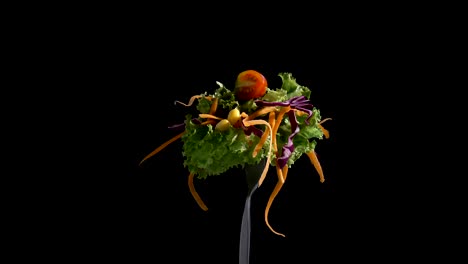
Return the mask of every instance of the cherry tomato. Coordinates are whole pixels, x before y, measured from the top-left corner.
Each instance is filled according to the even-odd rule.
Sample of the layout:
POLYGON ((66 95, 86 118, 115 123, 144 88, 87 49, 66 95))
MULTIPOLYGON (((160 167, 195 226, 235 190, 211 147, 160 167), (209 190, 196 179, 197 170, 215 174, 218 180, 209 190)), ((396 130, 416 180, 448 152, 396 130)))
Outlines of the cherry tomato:
POLYGON ((267 86, 267 81, 265 77, 257 71, 253 70, 247 70, 240 73, 237 78, 234 92, 236 99, 244 101, 261 97, 266 94, 267 86))

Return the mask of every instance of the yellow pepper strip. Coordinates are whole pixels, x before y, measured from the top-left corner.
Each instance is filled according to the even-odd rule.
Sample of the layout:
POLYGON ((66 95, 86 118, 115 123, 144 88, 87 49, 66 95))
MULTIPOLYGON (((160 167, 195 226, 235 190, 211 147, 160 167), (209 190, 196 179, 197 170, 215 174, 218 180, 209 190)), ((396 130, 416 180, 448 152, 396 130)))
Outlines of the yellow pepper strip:
POLYGON ((175 136, 164 143, 157 148, 155 150, 150 153, 140 161, 139 165, 140 165, 145 161, 159 152, 167 146, 178 139, 182 137, 182 136, 185 132, 185 131, 175 136))
POLYGON ((190 173, 188 179, 188 185, 191 193, 195 200, 202 210, 207 211, 208 209, 207 207, 200 197, 195 189, 193 179, 194 181, 194 173, 190 173))
POLYGON ((272 204, 275 198, 281 189, 284 184, 284 181, 281 181, 280 178, 286 179, 288 172, 288 167, 287 165, 282 168, 284 169, 280 169, 278 165, 277 165, 278 181, 273 191, 270 196, 265 210, 264 217, 266 224, 272 232, 278 235, 285 237, 285 235, 274 230, 269 223, 268 218, 268 214, 272 204))
POLYGON ((313 150, 307 153, 306 153, 309 158, 311 162, 314 166, 320 177, 320 181, 322 184, 325 180, 324 175, 322 168, 315 151, 313 150))

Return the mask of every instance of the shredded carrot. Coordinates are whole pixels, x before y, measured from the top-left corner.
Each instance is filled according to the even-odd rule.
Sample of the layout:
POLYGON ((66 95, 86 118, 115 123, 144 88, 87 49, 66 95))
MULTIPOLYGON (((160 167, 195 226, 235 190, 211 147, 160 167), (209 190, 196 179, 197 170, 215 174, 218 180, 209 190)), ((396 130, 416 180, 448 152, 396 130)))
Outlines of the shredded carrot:
POLYGON ((173 142, 182 137, 182 136, 185 132, 185 131, 175 136, 164 143, 154 150, 141 160, 139 164, 141 165, 143 162, 156 154, 173 142))
MULTIPOLYGON (((272 128, 275 126, 275 121, 276 123, 275 117, 276 115, 274 111, 273 111, 269 113, 269 121, 268 121, 269 123, 272 128)), ((276 145, 271 146, 273 147, 273 153, 277 154, 277 149, 276 145)), ((272 135, 275 137, 276 139, 276 135, 272 135)))
MULTIPOLYGON (((178 103, 183 105, 187 107, 191 106, 193 104, 196 99, 204 97, 203 95, 195 95, 191 97, 188 103, 189 104, 186 104, 182 102, 177 100, 174 102, 175 104, 178 103)), ((212 97, 210 96, 205 96, 205 100, 206 99, 210 101, 212 100, 212 97)))
POLYGON ((321 120, 318 124, 319 128, 323 131, 322 132, 327 140, 330 137, 329 132, 329 131, 324 128, 321 124, 329 120, 332 120, 332 118, 327 118, 323 120, 321 120))
POLYGON ((307 153, 306 153, 309 158, 311 162, 314 166, 320 177, 320 181, 322 184, 325 180, 324 175, 322 168, 315 151, 313 150, 307 153))
POLYGON ((218 100, 220 100, 216 97, 212 103, 210 109, 209 114, 214 115, 217 109, 218 104, 218 100))
POLYGON ((270 133, 270 126, 266 126, 268 127, 266 129, 253 151, 253 155, 251 156, 255 157, 258 153, 259 149, 260 151, 266 141, 270 133))
MULTIPOLYGON (((274 189, 269 198, 265 211, 264 216, 266 224, 272 232, 278 235, 285 237, 285 235, 274 230, 269 223, 268 218, 269 211, 274 200, 284 184, 284 181, 279 180, 276 184, 275 188, 274 189)), ((283 176, 278 176, 278 178, 283 177, 285 181, 288 171, 288 166, 284 166, 281 170, 277 165, 277 171, 278 175, 282 175, 283 176)))
POLYGON ((288 165, 284 166, 282 171, 284 180, 286 180, 287 175, 288 171, 288 166, 286 166, 288 165))
POLYGON ((298 110, 296 109, 295 111, 297 116, 301 116, 308 113, 305 112, 300 110, 298 110))
POLYGON ((190 173, 188 179, 188 185, 191 193, 195 200, 202 210, 207 211, 208 209, 207 207, 200 197, 195 189, 193 179, 194 181, 194 173, 190 173))
POLYGON ((326 138, 328 139, 330 137, 329 132, 327 129, 325 129, 319 122, 318 126, 321 130, 323 134, 325 137, 326 138))
POLYGON ((254 112, 247 117, 247 120, 251 120, 256 118, 257 117, 268 113, 274 111, 276 111, 277 107, 275 106, 268 106, 270 107, 265 107, 261 109, 254 112))
POLYGON ((176 100, 174 103, 176 104, 177 103, 181 104, 188 107, 192 105, 195 100, 202 97, 202 95, 196 95, 192 96, 188 103, 189 104, 186 104, 182 102, 176 100))
POLYGON ((200 124, 203 125, 212 124, 213 125, 217 123, 219 121, 213 120, 215 119, 212 119, 205 121, 200 124))
POLYGON ((322 120, 318 123, 321 124, 329 120, 332 120, 332 118, 327 118, 322 120))
POLYGON ((211 114, 199 114, 199 117, 203 118, 212 119, 222 120, 224 118, 217 117, 211 114))
POLYGON ((272 134, 273 132, 272 144, 273 142, 273 148, 277 150, 277 146, 276 135, 283 118, 284 114, 288 112, 292 108, 289 106, 285 106, 287 107, 282 107, 276 119, 273 129, 272 134))
MULTIPOLYGON (((279 182, 280 180, 283 184, 285 181, 283 174, 282 167, 281 169, 280 166, 278 164, 278 158, 276 158, 276 169, 279 182)), ((284 167, 287 167, 287 165, 283 167, 284 170, 284 167)))
MULTIPOLYGON (((272 149, 272 145, 270 141, 269 147, 269 151, 268 151, 266 163, 263 171, 258 182, 258 186, 260 187, 267 174, 270 164, 272 149)), ((269 123, 264 120, 248 120, 244 119, 243 122, 246 127, 253 125, 257 125, 259 124, 266 125, 269 133, 270 138, 272 138, 272 129, 269 123)), ((253 158, 254 156, 255 158, 258 153, 254 151, 253 154, 253 158)), ((257 145, 255 149, 257 149, 258 145, 257 145)), ((259 145, 261 142, 260 140, 259 145)))

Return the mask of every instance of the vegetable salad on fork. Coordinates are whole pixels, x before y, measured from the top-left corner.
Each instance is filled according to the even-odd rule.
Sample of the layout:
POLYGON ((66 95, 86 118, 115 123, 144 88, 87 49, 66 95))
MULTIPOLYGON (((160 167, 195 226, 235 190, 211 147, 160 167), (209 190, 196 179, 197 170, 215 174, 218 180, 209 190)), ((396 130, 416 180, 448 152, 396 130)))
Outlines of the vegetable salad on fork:
POLYGON ((205 92, 192 96, 187 104, 178 100, 174 103, 187 107, 193 107, 198 111, 198 115, 187 114, 179 124, 169 127, 175 131, 180 130, 176 134, 142 159, 141 164, 175 141, 180 139, 183 143, 182 155, 185 157, 183 165, 189 170, 188 181, 189 190, 200 208, 206 211, 208 208, 194 187, 194 178, 205 179, 210 176, 220 175, 232 168, 243 168, 247 165, 259 164, 263 160, 267 160, 258 182, 258 187, 261 186, 270 169, 276 170, 277 183, 268 200, 264 216, 266 225, 274 234, 285 236, 273 229, 268 220, 268 214, 272 203, 286 181, 288 171, 298 159, 304 156, 308 158, 318 174, 320 182, 325 182, 324 174, 315 150, 318 141, 329 137, 329 132, 323 127, 323 123, 331 118, 322 119, 320 112, 310 101, 311 91, 308 87, 299 85, 291 73, 279 73, 282 83, 281 87, 275 88, 269 88, 267 80, 260 72, 253 70, 247 70, 240 73, 232 89, 220 82, 216 82, 219 87, 212 93, 205 92))

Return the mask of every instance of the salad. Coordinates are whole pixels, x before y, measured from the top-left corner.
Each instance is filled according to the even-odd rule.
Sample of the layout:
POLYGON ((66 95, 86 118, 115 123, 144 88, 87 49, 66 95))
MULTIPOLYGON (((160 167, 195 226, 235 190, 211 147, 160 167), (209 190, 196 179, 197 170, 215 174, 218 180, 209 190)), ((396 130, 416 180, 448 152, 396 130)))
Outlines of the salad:
POLYGON ((299 158, 306 155, 317 172, 321 183, 325 180, 324 174, 315 150, 318 140, 329 137, 329 132, 321 125, 330 118, 322 119, 319 111, 310 101, 311 90, 307 87, 298 84, 292 74, 286 72, 277 74, 282 80, 282 86, 274 89, 269 87, 266 78, 256 70, 247 70, 240 73, 237 78, 233 90, 217 81, 218 88, 211 93, 205 92, 194 96, 186 103, 179 101, 174 102, 185 107, 194 107, 198 115, 187 114, 180 123, 169 128, 179 132, 173 137, 161 145, 142 159, 141 164, 176 140, 181 140, 183 144, 182 154, 184 158, 184 166, 189 170, 188 183, 190 192, 202 210, 209 210, 195 189, 194 184, 194 178, 203 179, 213 176, 220 175, 232 168, 243 168, 248 165, 254 165, 266 160, 263 170, 258 182, 259 188, 270 170, 275 169, 277 177, 277 183, 269 198, 264 214, 265 222, 269 229, 277 235, 285 236, 272 228, 268 220, 268 214, 272 203, 286 181, 288 171, 299 158))

